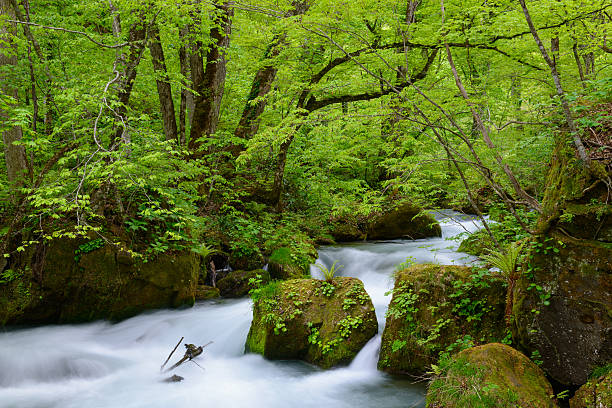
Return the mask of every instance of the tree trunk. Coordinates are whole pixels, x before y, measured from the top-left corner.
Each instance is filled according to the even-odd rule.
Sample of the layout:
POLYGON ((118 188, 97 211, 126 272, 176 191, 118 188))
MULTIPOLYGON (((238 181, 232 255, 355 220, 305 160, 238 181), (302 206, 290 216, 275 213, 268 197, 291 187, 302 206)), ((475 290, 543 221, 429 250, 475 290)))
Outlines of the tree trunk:
MULTIPOLYGON (((21 140, 23 135, 21 126, 13 126, 2 133, 2 137, 4 145, 4 150, 8 181, 16 187, 23 185, 23 180, 28 167, 27 157, 24 146, 14 144, 21 140)), ((16 46, 13 39, 17 30, 15 25, 4 22, 0 25, 0 67, 4 68, 3 72, 10 72, 10 66, 16 67, 17 63, 16 46)), ((10 73, 0 77, 0 92, 12 98, 16 99, 18 95, 18 91, 16 87, 11 85, 15 82, 10 78, 10 73)), ((15 19, 15 12, 11 0, 0 0, 0 15, 8 17, 8 19, 15 19)), ((0 122, 8 121, 11 119, 8 112, 0 109, 0 122)))
POLYGON ((526 5, 525 0, 519 0, 525 16, 528 25, 533 37, 541 52, 542 56, 550 68, 557 93, 560 98, 566 121, 569 128, 575 145, 579 155, 580 159, 584 161, 586 165, 590 167, 590 160, 587 154, 572 116, 566 96, 561 84, 560 77, 554 62, 549 56, 542 42, 532 21, 526 5))
POLYGON ((218 124, 222 97, 223 97, 226 74, 226 54, 229 46, 233 13, 233 9, 228 2, 221 4, 216 4, 215 17, 209 34, 212 41, 207 57, 205 70, 201 78, 199 76, 201 63, 200 52, 196 52, 192 57, 192 76, 195 89, 197 93, 195 100, 189 147, 192 152, 197 154, 201 144, 200 138, 204 135, 209 135, 215 133, 218 124))
MULTIPOLYGON (((121 73, 117 88, 118 107, 115 110, 116 119, 120 122, 115 133, 112 137, 110 144, 112 150, 120 140, 126 144, 130 144, 130 138, 126 128, 127 126, 127 109, 133 86, 137 73, 137 68, 144 52, 147 33, 146 23, 143 17, 130 27, 128 38, 130 44, 128 54, 118 51, 115 63, 116 67, 121 73)), ((109 4, 114 15, 113 22, 113 29, 115 36, 119 36, 121 31, 121 27, 119 15, 110 2, 109 4)))
POLYGON ((192 108, 194 97, 192 91, 190 90, 191 84, 188 83, 188 79, 190 71, 190 57, 187 50, 189 32, 187 27, 181 27, 179 30, 179 37, 181 44, 179 51, 179 58, 180 70, 182 77, 182 81, 181 96, 179 114, 179 142, 181 146, 185 146, 186 142, 186 132, 187 112, 188 106, 192 108))
POLYGON ((175 113, 174 102, 172 96, 172 90, 167 71, 163 49, 159 32, 159 28, 155 22, 150 29, 150 38, 149 47, 152 59, 152 63, 156 74, 156 81, 158 93, 166 140, 172 140, 177 141, 178 134, 175 113))
MULTIPOLYGON (((261 115, 264 111, 267 104, 267 96, 270 91, 278 70, 270 62, 278 56, 284 47, 286 38, 286 33, 281 34, 275 35, 264 56, 264 61, 268 62, 258 70, 254 77, 249 95, 239 123, 235 131, 235 136, 244 139, 250 139, 257 133, 259 126, 259 120, 261 115), (256 98, 258 102, 253 102, 256 98)), ((301 15, 306 13, 312 4, 307 1, 294 1, 294 6, 290 11, 285 14, 285 18, 301 15)))

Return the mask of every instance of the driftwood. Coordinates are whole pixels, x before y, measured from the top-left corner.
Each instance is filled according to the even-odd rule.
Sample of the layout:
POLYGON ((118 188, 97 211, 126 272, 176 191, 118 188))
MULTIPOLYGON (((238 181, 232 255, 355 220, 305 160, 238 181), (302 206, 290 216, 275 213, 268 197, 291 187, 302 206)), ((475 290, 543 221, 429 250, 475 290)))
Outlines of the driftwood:
POLYGON ((168 357, 166 361, 161 368, 162 372, 168 372, 173 370, 181 365, 187 361, 191 361, 197 365, 201 368, 204 368, 192 360, 203 353, 203 349, 213 343, 210 342, 203 346, 196 346, 193 344, 185 344, 186 350, 183 357, 177 362, 169 368, 163 371, 163 368, 169 360, 184 338, 182 338, 177 345, 168 357))
POLYGON ((163 371, 163 369, 170 359, 171 357, 174 353, 183 340, 184 338, 185 337, 181 337, 181 338, 174 348, 165 361, 160 368, 160 371, 163 371))

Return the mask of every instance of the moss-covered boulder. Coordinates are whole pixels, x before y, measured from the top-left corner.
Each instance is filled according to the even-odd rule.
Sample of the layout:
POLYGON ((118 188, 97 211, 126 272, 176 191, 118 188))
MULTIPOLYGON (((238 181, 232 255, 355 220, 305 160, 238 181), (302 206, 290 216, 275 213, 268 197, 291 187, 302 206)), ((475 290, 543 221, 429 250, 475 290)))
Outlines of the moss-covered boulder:
POLYGON ((360 280, 346 277, 337 277, 331 283, 311 279, 291 280, 272 283, 255 291, 253 295, 253 319, 246 343, 246 349, 270 359, 300 359, 324 368, 349 363, 369 340, 377 333, 378 327, 373 305, 360 280))
POLYGON ((586 384, 579 388, 572 399, 570 401, 570 408, 607 408, 612 407, 612 364, 610 364, 608 373, 597 378, 589 380, 586 384))
POLYGON ((493 241, 486 231, 476 231, 463 240, 459 246, 457 251, 462 252, 476 256, 487 254, 489 250, 495 250, 497 249, 493 241))
POLYGON ((191 252, 165 253, 145 261, 134 257, 117 246, 107 244, 103 240, 61 239, 33 248, 33 253, 21 258, 22 263, 14 261, 9 265, 14 277, 0 286, 0 324, 76 322, 105 318, 110 319, 121 319, 149 309, 193 305, 200 266, 200 256, 191 252))
POLYGON ((273 251, 269 259, 268 266, 268 270, 271 278, 279 280, 296 279, 300 279, 309 274, 309 264, 316 259, 316 256, 298 256, 298 254, 293 254, 291 249, 286 247, 282 247, 273 251))
POLYGON ((502 278, 485 270, 459 266, 425 264, 413 266, 397 273, 384 331, 378 365, 379 369, 395 374, 405 374, 418 375, 429 370, 430 365, 436 362, 441 352, 457 349, 469 345, 500 341, 504 338, 506 329, 504 318, 506 291, 506 283, 502 278))
POLYGON ((442 359, 436 369, 438 375, 429 385, 427 396, 427 408, 514 408, 518 407, 541 408, 553 408, 557 406, 552 398, 553 391, 542 370, 521 353, 505 344, 493 343, 467 349, 450 358, 442 359))
POLYGON ((609 237, 612 233, 612 206, 607 204, 608 190, 596 170, 605 172, 600 163, 593 162, 593 169, 589 170, 574 158, 571 150, 561 146, 555 153, 548 178, 542 213, 538 223, 538 233, 533 239, 522 268, 523 272, 514 289, 513 298, 513 336, 517 344, 529 355, 538 352, 543 362, 542 368, 559 383, 572 386, 579 386, 585 383, 593 369, 612 361, 612 241, 609 237))
POLYGON ((219 289, 215 287, 204 285, 198 285, 196 289, 195 296, 195 300, 198 301, 208 300, 217 298, 221 296, 219 289))
POLYGON ((409 202, 403 201, 387 201, 381 209, 366 216, 347 214, 330 218, 328 228, 330 235, 338 242, 345 242, 358 241, 367 239, 374 240, 397 239, 403 238, 410 239, 417 239, 441 236, 441 228, 433 216, 423 211, 423 209, 409 202))
POLYGON ((221 296, 229 298, 239 298, 247 295, 249 291, 253 288, 255 284, 267 284, 270 280, 270 276, 267 271, 260 269, 259 270, 249 271, 233 271, 229 273, 222 279, 217 282, 217 288, 219 289, 221 296))
POLYGON ((386 210, 376 214, 367 225, 366 230, 367 238, 372 240, 406 238, 413 239, 417 239, 437 236, 441 236, 441 227, 434 217, 427 213, 424 213, 421 208, 410 203, 403 202, 396 206, 392 206, 386 210))

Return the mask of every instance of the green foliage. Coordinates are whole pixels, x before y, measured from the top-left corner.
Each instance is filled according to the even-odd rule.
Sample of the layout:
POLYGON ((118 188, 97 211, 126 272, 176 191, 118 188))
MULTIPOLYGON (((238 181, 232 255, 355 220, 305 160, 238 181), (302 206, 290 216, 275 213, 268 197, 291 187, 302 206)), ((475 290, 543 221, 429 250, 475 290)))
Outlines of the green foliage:
POLYGON ((80 245, 75 251, 75 255, 74 260, 78 263, 82 255, 95 251, 97 249, 101 248, 106 244, 103 238, 97 238, 99 239, 92 240, 80 245))
POLYGON ((315 266, 316 267, 323 273, 325 282, 331 284, 333 281, 334 277, 338 270, 342 268, 344 266, 340 264, 337 268, 336 265, 338 261, 336 260, 329 269, 324 266, 324 265, 316 263, 315 266))
POLYGON ((525 242, 513 242, 503 252, 499 251, 490 250, 490 253, 486 255, 482 255, 481 258, 500 270, 506 277, 510 277, 516 270, 518 260, 522 250, 525 245, 525 242))

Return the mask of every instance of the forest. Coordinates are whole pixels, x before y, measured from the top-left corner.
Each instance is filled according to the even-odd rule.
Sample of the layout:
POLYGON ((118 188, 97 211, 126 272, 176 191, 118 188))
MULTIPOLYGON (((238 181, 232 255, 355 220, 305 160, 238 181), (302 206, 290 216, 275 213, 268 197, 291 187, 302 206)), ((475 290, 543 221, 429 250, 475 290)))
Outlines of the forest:
POLYGON ((0 406, 184 406, 197 397, 225 406, 514 407, 612 407, 612 5, 608 1, 546 0, 160 0, 132 1, 0 0, 0 292, 0 367, 0 406), (204 346, 203 358, 185 353, 184 384, 165 385, 152 375, 180 336, 204 346), (74 342, 70 351, 49 346, 68 338, 74 342), (24 362, 14 358, 28 348, 37 350, 24 362), (61 387, 79 380, 78 395, 61 387), (83 337, 100 335, 95 347, 83 337), (91 378, 113 378, 102 386, 91 378), (154 364, 132 361, 136 354, 154 364), (140 341, 144 351, 131 353, 140 341), (242 391, 226 394, 228 385, 242 391))

